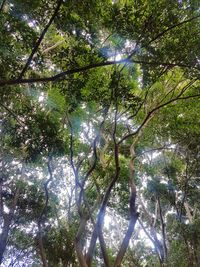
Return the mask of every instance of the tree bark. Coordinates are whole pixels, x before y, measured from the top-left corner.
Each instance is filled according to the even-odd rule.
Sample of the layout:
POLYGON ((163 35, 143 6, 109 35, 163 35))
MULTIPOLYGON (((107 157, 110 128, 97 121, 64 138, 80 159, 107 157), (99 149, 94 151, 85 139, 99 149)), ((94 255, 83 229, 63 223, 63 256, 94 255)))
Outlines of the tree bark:
POLYGON ((116 140, 116 133, 117 113, 117 109, 116 107, 115 116, 114 127, 112 137, 113 137, 114 149, 115 169, 115 173, 105 193, 98 213, 97 220, 96 224, 95 225, 91 239, 90 244, 87 255, 86 256, 86 260, 89 265, 87 266, 91 266, 93 254, 94 254, 94 250, 96 245, 97 237, 99 237, 99 240, 105 265, 109 267, 110 265, 107 253, 106 252, 106 248, 103 237, 102 229, 105 215, 106 209, 110 196, 112 190, 115 184, 118 179, 120 173, 119 158, 119 147, 116 140))
POLYGON ((10 230, 10 226, 12 219, 10 215, 11 214, 5 214, 4 217, 4 222, 2 232, 0 236, 0 264, 2 263, 3 259, 3 255, 6 248, 8 237, 9 232, 10 230))
POLYGON ((164 255, 164 262, 167 262, 167 256, 168 252, 166 242, 166 238, 165 227, 165 223, 163 218, 161 206, 160 199, 158 196, 158 204, 160 216, 161 223, 162 237, 163 241, 164 255))
MULTIPOLYGON (((19 188, 17 188, 15 192, 14 198, 13 201, 11 209, 10 207, 10 212, 7 214, 2 211, 4 210, 1 210, 3 219, 3 227, 2 232, 0 236, 0 264, 2 263, 3 259, 3 255, 5 251, 8 239, 8 235, 9 235, 10 228, 13 218, 16 206, 19 196, 19 188)), ((1 203, 1 207, 3 204, 4 203, 1 203)), ((2 199, 1 200, 2 202, 2 199)))
POLYGON ((75 246, 76 252, 80 267, 88 267, 87 263, 82 251, 83 251, 83 248, 81 242, 82 241, 81 238, 85 230, 86 225, 88 218, 88 216, 82 216, 78 231, 76 237, 75 242, 75 246))
POLYGON ((91 267, 93 254, 94 254, 95 247, 98 236, 97 224, 96 226, 95 224, 95 227, 93 231, 91 239, 90 244, 88 251, 86 255, 86 262, 88 266, 89 267, 91 267))
MULTIPOLYGON (((133 232, 139 215, 140 214, 136 212, 135 202, 136 198, 136 188, 131 176, 130 183, 131 192, 130 201, 130 220, 128 228, 118 253, 114 264, 114 267, 120 267, 125 254, 127 249, 133 232)), ((134 175, 134 169, 131 169, 131 174, 134 175)), ((132 167, 132 164, 131 165, 132 167)))
POLYGON ((38 244, 40 255, 42 262, 43 267, 48 267, 47 258, 46 260, 46 255, 43 243, 41 228, 40 224, 39 226, 38 224, 38 231, 39 229, 38 234, 38 244))

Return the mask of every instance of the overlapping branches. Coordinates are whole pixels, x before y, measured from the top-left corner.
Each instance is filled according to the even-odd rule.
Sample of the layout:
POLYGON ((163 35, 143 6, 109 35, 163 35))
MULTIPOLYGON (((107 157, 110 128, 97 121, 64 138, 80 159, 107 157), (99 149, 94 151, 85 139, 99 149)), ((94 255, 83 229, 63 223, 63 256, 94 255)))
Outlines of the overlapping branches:
MULTIPOLYGON (((42 32, 25 65, 18 79, 0 80, 0 87, 7 85, 27 84, 32 83, 43 83, 50 82, 65 78, 67 75, 83 72, 92 69, 112 65, 127 63, 131 63, 147 65, 154 66, 161 66, 170 68, 175 67, 187 68, 192 69, 200 70, 199 66, 197 64, 189 65, 191 64, 186 64, 179 62, 166 62, 152 61, 138 60, 133 58, 137 51, 135 48, 125 59, 102 62, 91 64, 81 67, 77 67, 77 68, 64 71, 52 76, 46 77, 31 78, 23 79, 24 74, 27 70, 31 62, 33 57, 37 51, 45 35, 57 14, 59 10, 63 0, 59 0, 57 6, 51 18, 46 26, 42 32)), ((179 27, 186 23, 188 23, 200 17, 200 15, 193 17, 171 26, 166 29, 158 34, 149 41, 148 45, 154 42, 165 35, 167 33, 175 28, 179 27)))

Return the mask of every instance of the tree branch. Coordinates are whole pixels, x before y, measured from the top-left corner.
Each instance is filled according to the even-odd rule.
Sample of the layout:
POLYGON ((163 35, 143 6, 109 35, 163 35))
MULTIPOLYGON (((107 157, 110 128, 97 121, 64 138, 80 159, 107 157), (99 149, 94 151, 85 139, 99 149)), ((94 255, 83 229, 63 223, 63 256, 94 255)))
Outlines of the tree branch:
POLYGON ((3 9, 6 2, 6 0, 3 0, 0 7, 0 13, 1 13, 3 9))
POLYGON ((1 106, 13 116, 13 119, 14 117, 16 121, 23 127, 24 127, 24 122, 22 120, 18 119, 17 115, 11 110, 2 103, 0 103, 1 106))
POLYGON ((91 266, 92 258, 96 244, 97 238, 99 235, 99 239, 103 256, 104 258, 104 262, 108 267, 110 266, 106 251, 105 245, 102 238, 103 237, 102 230, 103 223, 105 215, 105 213, 110 194, 119 176, 120 171, 119 162, 119 153, 118 149, 119 149, 117 144, 115 134, 116 136, 117 111, 117 107, 115 113, 114 127, 112 135, 113 140, 114 144, 114 149, 115 169, 115 173, 105 193, 98 213, 96 225, 95 226, 92 235, 89 248, 87 253, 86 258, 88 265, 89 266, 91 266))
POLYGON ((184 24, 185 24, 194 20, 200 17, 200 15, 197 15, 197 16, 190 18, 181 22, 176 24, 169 27, 165 30, 161 32, 152 39, 148 44, 149 44, 155 41, 161 37, 165 35, 165 34, 173 29, 183 25, 184 24))
MULTIPOLYGON (((182 90, 174 99, 170 99, 170 100, 164 103, 159 105, 151 110, 144 119, 143 121, 135 132, 126 135, 117 143, 120 144, 128 138, 134 136, 136 136, 148 122, 154 116, 155 112, 168 105, 176 101, 181 100, 197 97, 200 97, 200 94, 184 96, 180 96, 186 91, 184 90, 182 90)), ((187 89, 198 80, 196 79, 194 80, 189 82, 185 87, 187 87, 187 89)))
POLYGON ((112 65, 121 64, 129 62, 129 63, 142 64, 150 65, 155 66, 161 66, 176 67, 189 68, 193 68, 199 70, 200 70, 200 68, 198 67, 186 64, 178 63, 162 62, 158 62, 138 60, 131 59, 131 61, 128 57, 126 58, 121 60, 115 61, 111 61, 96 63, 73 69, 64 71, 52 76, 46 77, 31 78, 23 79, 22 78, 7 80, 0 80, 0 87, 7 85, 26 84, 39 83, 43 83, 55 81, 61 79, 62 79, 66 76, 77 73, 84 72, 91 69, 108 66, 112 65))
POLYGON ((57 6, 52 16, 46 26, 43 30, 33 49, 24 67, 19 76, 18 80, 21 80, 28 68, 32 60, 35 53, 37 52, 38 48, 42 41, 46 33, 51 25, 57 14, 63 1, 61 0, 60 0, 57 2, 57 6))
POLYGON ((164 260, 167 260, 167 251, 166 238, 165 227, 165 223, 163 218, 161 206, 160 199, 161 198, 157 197, 159 212, 161 224, 162 237, 163 241, 164 255, 164 260))

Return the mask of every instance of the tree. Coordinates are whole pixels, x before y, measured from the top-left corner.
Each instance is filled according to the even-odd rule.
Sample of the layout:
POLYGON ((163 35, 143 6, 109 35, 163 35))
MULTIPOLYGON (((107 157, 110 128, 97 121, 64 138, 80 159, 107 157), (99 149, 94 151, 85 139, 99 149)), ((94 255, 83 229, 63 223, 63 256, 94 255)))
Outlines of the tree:
MULTIPOLYGON (((184 266, 192 262, 193 266, 199 266, 198 250, 199 246, 198 219, 199 207, 197 203, 198 195, 198 158, 199 152, 198 141, 199 129, 197 125, 199 108, 199 8, 198 1, 109 1, 36 1, 14 1, 3 1, 0 8, 1 38, 0 56, 1 64, 1 75, 0 79, 2 116, 1 121, 1 142, 2 174, 0 192, 2 227, 0 243, 0 262, 8 265, 8 257, 13 253, 15 258, 20 255, 18 263, 47 266, 77 266, 86 267, 103 265, 108 266, 151 266, 156 264, 162 266, 176 266, 176 254, 187 255, 186 260, 180 263, 184 266), (110 209, 120 220, 126 222, 119 240, 110 237, 117 232, 113 229, 106 230, 105 219, 110 209), (144 251, 132 238, 134 231, 138 234, 142 231, 153 244, 154 250, 145 247, 144 251), (182 247, 177 246, 177 240, 184 240, 182 247), (194 142, 188 141, 188 135, 193 136, 194 142)), ((16 262, 9 262, 10 266, 15 266, 16 262)))

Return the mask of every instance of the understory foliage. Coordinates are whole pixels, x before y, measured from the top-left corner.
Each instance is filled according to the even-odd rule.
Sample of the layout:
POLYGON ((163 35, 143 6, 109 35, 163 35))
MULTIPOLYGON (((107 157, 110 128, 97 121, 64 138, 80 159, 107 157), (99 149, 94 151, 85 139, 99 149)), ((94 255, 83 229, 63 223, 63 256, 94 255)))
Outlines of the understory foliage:
POLYGON ((129 267, 200 267, 200 116, 200 6, 198 0, 98 0, 94 1, 34 0, 2 0, 0 4, 0 214, 0 266, 87 267, 129 267))

